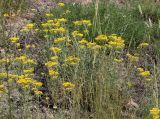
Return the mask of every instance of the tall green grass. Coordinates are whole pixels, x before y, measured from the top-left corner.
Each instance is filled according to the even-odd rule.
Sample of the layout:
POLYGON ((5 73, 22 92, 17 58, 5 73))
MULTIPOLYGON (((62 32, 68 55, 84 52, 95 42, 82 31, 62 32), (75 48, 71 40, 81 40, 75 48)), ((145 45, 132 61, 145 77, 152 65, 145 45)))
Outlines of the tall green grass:
MULTIPOLYGON (((159 62, 158 58, 154 58, 157 54, 152 54, 154 50, 152 46, 158 49, 158 45, 155 40, 159 30, 158 22, 151 21, 153 26, 150 26, 149 16, 144 14, 151 11, 145 11, 145 9, 149 9, 146 5, 144 10, 142 5, 135 2, 130 8, 128 4, 120 6, 109 2, 96 0, 97 2, 85 5, 68 3, 64 8, 55 7, 49 12, 54 14, 49 18, 45 16, 46 12, 38 13, 31 20, 34 26, 34 27, 25 32, 21 32, 17 35, 20 39, 17 43, 9 42, 10 40, 6 38, 8 42, 7 46, 7 50, 3 59, 8 59, 1 61, 0 67, 2 71, 7 73, 7 77, 1 74, 0 77, 0 83, 4 83, 6 87, 6 92, 0 96, 0 118, 35 118, 40 119, 44 114, 46 118, 51 118, 51 115, 58 119, 62 118, 81 119, 91 118, 98 119, 152 119, 149 110, 153 107, 159 107, 159 96, 158 92, 159 88, 159 62), (78 27, 73 25, 73 21, 88 19, 92 21, 92 26, 88 28, 89 32, 85 37, 89 42, 95 41, 95 37, 101 34, 105 34, 108 36, 115 34, 125 39, 125 48, 120 50, 107 49, 102 42, 101 49, 91 49, 94 47, 81 49, 79 42, 80 38, 75 38, 71 35, 74 30, 78 30, 82 33, 84 26, 78 27), (30 68, 34 69, 33 75, 33 79, 40 81, 44 80, 44 86, 37 89, 44 90, 43 87, 48 89, 41 95, 35 95, 31 89, 30 85, 17 84, 17 80, 21 77, 15 80, 9 80, 8 73, 14 74, 18 76, 23 74, 23 70, 30 68), (60 18, 66 18, 68 22, 61 25, 68 31, 66 33, 54 34, 45 31, 51 28, 44 29, 41 24, 47 22, 47 20, 57 19, 60 18), (54 70, 58 71, 59 76, 56 80, 51 76, 48 73, 49 68, 45 67, 45 63, 49 61, 51 56, 58 56, 58 65, 54 70), (150 81, 147 80, 139 75, 137 69, 139 66, 151 72, 150 81), (75 65, 65 64, 66 59, 70 55, 81 59, 75 65), (63 83, 67 81, 72 83, 76 86, 70 91, 64 90, 63 83), (130 61, 127 54, 129 52, 139 58, 138 62, 130 61), (54 40, 60 37, 66 37, 68 40, 63 43, 56 44, 54 40), (146 49, 137 49, 137 46, 143 42, 149 43, 149 47, 146 49), (57 47, 61 48, 61 53, 54 53, 50 51, 50 47, 57 47), (23 61, 29 60, 35 60, 38 64, 23 64, 23 61), (114 58, 123 58, 123 62, 115 62, 114 58), (23 56, 24 54, 28 57, 27 59, 23 58, 19 60, 19 56, 23 56), (67 10, 72 11, 65 16, 64 12, 67 10), (28 45, 36 45, 33 47, 27 48, 28 45)), ((11 0, 7 2, 0 2, 7 5, 15 7, 11 0)), ((156 9, 153 13, 157 15, 159 14, 156 9)), ((17 3, 17 6, 21 7, 22 5, 17 3)), ((8 12, 12 11, 12 7, 8 12)))

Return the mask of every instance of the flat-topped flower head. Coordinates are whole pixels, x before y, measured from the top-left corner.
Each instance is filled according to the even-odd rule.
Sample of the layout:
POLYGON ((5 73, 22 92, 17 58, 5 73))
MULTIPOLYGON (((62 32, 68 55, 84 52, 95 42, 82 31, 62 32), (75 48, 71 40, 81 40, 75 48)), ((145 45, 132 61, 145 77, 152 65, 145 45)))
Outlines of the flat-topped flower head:
POLYGON ((31 24, 26 24, 26 28, 31 29, 33 29, 34 25, 35 24, 29 23, 31 24))
POLYGON ((48 17, 52 17, 54 15, 51 13, 46 13, 45 15, 48 17))
POLYGON ((140 73, 140 76, 145 77, 150 76, 150 71, 144 71, 140 73))
POLYGON ((95 39, 97 41, 108 41, 108 37, 107 36, 102 34, 102 35, 97 36, 95 39))
POLYGON ((9 38, 9 40, 13 43, 15 43, 19 41, 19 37, 14 36, 14 37, 9 38))
POLYGON ((62 43, 66 41, 66 37, 59 37, 61 38, 57 38, 53 41, 56 43, 62 43))
POLYGON ((61 2, 59 3, 58 4, 59 7, 64 7, 66 5, 62 2, 61 2))
POLYGON ((138 48, 146 48, 150 45, 149 44, 144 42, 144 43, 139 44, 138 48))
POLYGON ((55 53, 58 53, 62 50, 60 48, 56 47, 51 47, 50 50, 55 53))
POLYGON ((72 56, 68 56, 65 60, 66 63, 70 65, 76 65, 80 60, 80 58, 72 56))
POLYGON ((64 82, 63 85, 64 89, 70 91, 75 87, 75 84, 74 84, 70 82, 64 82))

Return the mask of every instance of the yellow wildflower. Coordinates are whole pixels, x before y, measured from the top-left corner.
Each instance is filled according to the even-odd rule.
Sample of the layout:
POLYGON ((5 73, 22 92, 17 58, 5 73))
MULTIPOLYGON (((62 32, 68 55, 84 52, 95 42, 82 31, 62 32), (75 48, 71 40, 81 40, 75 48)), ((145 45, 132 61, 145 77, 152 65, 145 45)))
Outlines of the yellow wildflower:
POLYGON ((66 29, 62 27, 56 29, 52 29, 49 31, 56 33, 65 33, 66 31, 66 29))
POLYGON ((83 37, 83 34, 78 31, 73 31, 72 34, 73 37, 83 37))
POLYGON ((59 73, 58 72, 53 70, 49 70, 49 74, 51 77, 54 76, 58 76, 59 73))
POLYGON ((31 46, 32 45, 26 45, 26 49, 29 49, 31 46))
POLYGON ((152 108, 150 111, 150 112, 153 116, 153 119, 159 119, 159 117, 160 109, 158 108, 152 108))
POLYGON ((40 87, 44 84, 41 82, 35 81, 34 80, 32 84, 38 87, 40 87))
POLYGON ((129 60, 132 62, 138 62, 139 61, 139 57, 132 55, 128 53, 127 55, 129 60))
POLYGON ((80 21, 74 21, 73 24, 77 26, 81 26, 82 24, 82 22, 80 21))
POLYGON ((3 59, 0 59, 0 63, 8 63, 12 61, 14 61, 14 59, 5 58, 1 58, 3 59))
POLYGON ((17 80, 17 83, 20 84, 26 85, 32 82, 32 79, 28 78, 24 78, 17 80))
POLYGON ((114 61, 115 62, 119 63, 123 62, 123 59, 122 58, 120 59, 115 58, 114 61))
POLYGON ((72 23, 76 26, 80 26, 82 25, 91 26, 92 25, 90 20, 81 20, 79 21, 75 21, 72 23))
POLYGON ((140 76, 144 77, 149 76, 150 76, 150 71, 144 71, 140 73, 140 76))
POLYGON ((54 15, 51 13, 46 13, 45 15, 48 17, 52 17, 54 15))
POLYGON ((52 26, 55 27, 59 27, 60 26, 60 22, 57 21, 57 22, 52 23, 52 26))
POLYGON ((57 66, 57 62, 49 61, 46 63, 44 64, 49 68, 57 66))
POLYGON ((58 22, 63 23, 67 22, 67 19, 63 18, 60 18, 59 17, 58 22))
POLYGON ((57 61, 58 60, 58 56, 52 56, 50 59, 53 61, 57 61))
POLYGON ((140 72, 143 72, 145 70, 142 68, 138 68, 136 69, 140 72))
POLYGON ((12 43, 16 43, 19 39, 19 37, 11 37, 10 40, 12 43))
POLYGON ((4 85, 0 85, 0 93, 6 92, 5 91, 5 89, 4 85))
POLYGON ((33 24, 29 23, 31 24, 26 24, 26 26, 28 29, 32 29, 34 26, 34 24, 33 24))
POLYGON ((58 4, 59 7, 64 7, 65 5, 65 4, 61 2, 59 3, 58 4))
POLYGON ((33 92, 37 95, 42 95, 44 93, 42 91, 36 90, 33 92))
POLYGON ((47 20, 47 23, 53 23, 55 21, 51 20, 47 20))
POLYGON ((96 46, 97 44, 94 42, 88 42, 87 45, 88 48, 92 48, 96 46))
POLYGON ((19 47, 20 45, 20 43, 16 43, 16 46, 19 47))
POLYGON ((147 43, 142 43, 137 47, 140 48, 145 48, 149 46, 149 44, 147 43))
POLYGON ((83 39, 78 42, 81 44, 86 45, 88 42, 84 37, 83 39))
POLYGON ((56 43, 61 43, 65 41, 66 41, 66 37, 60 37, 62 38, 58 38, 53 41, 56 43))
POLYGON ((57 47, 51 47, 50 50, 55 53, 57 53, 61 51, 61 49, 57 47))
POLYGON ((121 49, 124 48, 125 44, 124 45, 124 40, 120 37, 116 36, 118 35, 112 34, 114 35, 109 36, 109 40, 108 44, 113 48, 117 49, 121 49))
POLYGON ((108 41, 108 37, 105 35, 100 35, 96 37, 95 40, 100 41, 108 41))
POLYGON ((20 61, 18 60, 23 61, 24 61, 28 58, 27 57, 26 55, 22 55, 22 56, 17 57, 14 59, 20 61))
POLYGON ((89 26, 91 26, 92 25, 90 20, 82 20, 82 24, 89 26))
POLYGON ((77 64, 80 60, 78 57, 68 56, 65 60, 66 63, 69 64, 73 65, 77 64))
POLYGON ((64 81, 63 86, 65 89, 66 90, 71 90, 76 86, 70 82, 65 82, 64 81))

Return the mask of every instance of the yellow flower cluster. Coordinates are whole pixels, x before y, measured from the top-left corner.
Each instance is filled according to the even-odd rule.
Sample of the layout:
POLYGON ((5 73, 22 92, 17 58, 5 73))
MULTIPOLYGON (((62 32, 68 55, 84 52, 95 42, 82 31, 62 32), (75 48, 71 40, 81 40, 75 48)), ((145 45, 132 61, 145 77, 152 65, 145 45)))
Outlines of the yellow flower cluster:
POLYGON ((142 68, 141 67, 137 68, 138 71, 140 76, 144 77, 146 79, 144 80, 150 81, 154 79, 149 77, 151 75, 150 71, 146 71, 142 68))
POLYGON ((50 68, 54 67, 58 65, 58 63, 53 61, 49 61, 46 63, 44 64, 49 68, 50 68))
POLYGON ((115 57, 114 62, 120 63, 124 61, 123 60, 122 58, 118 59, 116 58, 115 57))
POLYGON ((54 79, 58 78, 59 73, 57 71, 50 69, 49 71, 49 75, 50 75, 52 79, 54 79))
POLYGON ((59 3, 58 4, 59 7, 64 7, 66 5, 62 2, 61 2, 59 3))
POLYGON ((45 22, 44 22, 40 25, 44 28, 43 29, 42 31, 46 33, 52 33, 56 34, 61 33, 66 33, 67 31, 63 26, 62 28, 62 24, 64 27, 64 23, 68 22, 67 21, 67 19, 63 18, 55 19, 57 18, 53 19, 50 19, 45 22))
POLYGON ((58 57, 59 56, 53 56, 49 59, 52 61, 56 61, 57 63, 58 57))
POLYGON ((8 59, 10 58, 2 58, 1 60, 0 58, 0 63, 6 63, 13 62, 15 60, 12 58, 8 59))
POLYGON ((149 46, 149 44, 147 43, 142 43, 140 44, 139 44, 138 48, 145 48, 149 46))
POLYGON ((144 77, 149 76, 150 76, 150 71, 143 71, 145 72, 141 72, 140 75, 144 77))
POLYGON ((151 76, 150 75, 150 71, 146 71, 142 68, 137 68, 138 72, 139 70, 139 75, 143 77, 151 76))
POLYGON ((108 43, 111 48, 120 49, 124 48, 125 44, 124 45, 124 41, 120 36, 119 38, 116 34, 112 34, 114 35, 109 36, 109 42, 108 43))
POLYGON ((12 63, 11 62, 19 61, 23 63, 24 64, 36 64, 36 62, 32 59, 30 59, 26 56, 28 55, 23 55, 13 58, 4 58, 0 59, 0 63, 10 63, 8 62, 12 63))
POLYGON ((40 91, 36 88, 32 88, 32 89, 36 95, 42 95, 43 93, 44 92, 40 91))
POLYGON ((53 33, 66 33, 66 29, 62 27, 58 28, 55 29, 53 27, 50 31, 53 33))
POLYGON ((80 26, 84 25, 87 26, 91 26, 92 24, 90 20, 82 20, 78 21, 74 21, 73 24, 76 26, 80 26))
POLYGON ((62 37, 54 39, 54 42, 57 43, 62 43, 66 41, 66 37, 62 37))
POLYGON ((98 45, 94 42, 88 42, 87 44, 87 48, 94 50, 97 50, 103 48, 99 45, 98 45))
POLYGON ((29 23, 31 24, 26 24, 26 28, 31 29, 33 29, 34 25, 35 24, 33 24, 29 23))
POLYGON ((120 37, 115 34, 113 34, 109 36, 102 34, 100 35, 98 35, 95 39, 95 41, 97 41, 101 43, 105 43, 105 46, 109 48, 110 49, 120 49, 124 48, 125 44, 124 43, 124 39, 121 38, 123 37, 120 37))
POLYGON ((64 18, 60 18, 56 20, 61 24, 62 23, 68 22, 66 21, 68 20, 64 18))
POLYGON ((18 75, 16 75, 8 73, 8 74, 5 72, 0 72, 0 78, 7 78, 7 77, 11 79, 17 79, 18 77, 18 75))
POLYGON ((128 53, 127 55, 130 62, 138 62, 139 61, 139 57, 134 55, 132 55, 128 53))
POLYGON ((107 36, 105 35, 100 35, 96 37, 95 40, 98 41, 108 41, 109 40, 107 36))
POLYGON ((26 55, 22 55, 22 56, 17 57, 16 56, 15 61, 20 61, 24 64, 36 64, 36 63, 33 59, 29 59, 26 55))
POLYGON ((63 85, 64 89, 70 91, 76 86, 70 82, 64 82, 63 85))
POLYGON ((55 54, 60 52, 62 50, 60 48, 56 47, 51 47, 50 50, 55 53, 55 54))
POLYGON ((17 80, 17 83, 23 85, 23 86, 28 85, 36 86, 37 87, 41 87, 43 85, 42 82, 39 82, 31 78, 27 77, 23 75, 18 77, 20 78, 17 80))
POLYGON ((75 65, 81 60, 77 57, 71 56, 69 56, 65 59, 65 63, 71 65, 75 65))
POLYGON ((0 85, 0 93, 6 92, 5 91, 5 89, 4 85, 0 85))
POLYGON ((57 79, 59 74, 57 70, 56 72, 58 64, 58 56, 54 55, 56 56, 51 56, 49 61, 45 63, 45 64, 49 71, 49 75, 51 78, 52 79, 57 79))
POLYGON ((160 109, 158 108, 153 108, 149 111, 151 112, 149 113, 153 115, 153 119, 159 119, 159 117, 160 109))
POLYGON ((19 37, 11 37, 9 40, 13 43, 15 43, 19 41, 19 37))
POLYGON ((72 34, 72 36, 76 38, 77 37, 81 37, 79 38, 83 37, 83 34, 78 31, 73 31, 72 34))
POLYGON ((88 42, 84 37, 82 40, 78 41, 80 45, 79 46, 81 49, 86 48, 88 43, 88 42))
POLYGON ((52 17, 54 15, 51 13, 46 13, 45 15, 48 17, 52 17))
POLYGON ((83 39, 79 41, 79 48, 83 49, 86 48, 97 51, 103 47, 101 46, 96 44, 96 42, 88 42, 84 37, 83 39))
POLYGON ((25 48, 27 49, 31 48, 35 48, 35 45, 33 44, 31 45, 26 45, 25 48))

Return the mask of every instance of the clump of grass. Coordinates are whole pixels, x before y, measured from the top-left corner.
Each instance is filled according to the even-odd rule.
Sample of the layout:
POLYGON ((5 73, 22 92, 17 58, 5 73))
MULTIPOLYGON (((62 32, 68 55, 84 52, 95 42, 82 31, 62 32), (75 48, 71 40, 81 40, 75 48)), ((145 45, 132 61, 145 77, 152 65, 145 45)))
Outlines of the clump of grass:
MULTIPOLYGON (((92 117, 97 119, 114 118, 132 118, 136 119, 141 118, 147 118, 150 116, 149 111, 152 107, 157 107, 150 112, 154 117, 158 115, 153 112, 158 110, 158 92, 159 62, 155 62, 158 58, 154 59, 151 54, 152 46, 149 40, 144 40, 142 39, 150 37, 151 33, 146 26, 143 20, 135 17, 132 10, 125 7, 120 8, 112 4, 106 6, 100 0, 99 2, 87 5, 75 4, 69 4, 59 3, 56 8, 55 8, 49 12, 43 13, 39 16, 31 20, 31 23, 25 25, 18 34, 7 39, 7 48, 4 49, 2 57, 0 61, 1 72, 0 73, 0 102, 3 103, 0 109, 2 112, 1 118, 41 118, 41 115, 44 110, 50 111, 50 109, 55 111, 53 115, 60 119, 59 114, 63 114, 67 111, 71 113, 67 117, 74 118, 87 118, 92 117), (16 110, 16 106, 20 111, 16 110)), ((46 113, 44 118, 49 118, 51 112, 46 113)))

